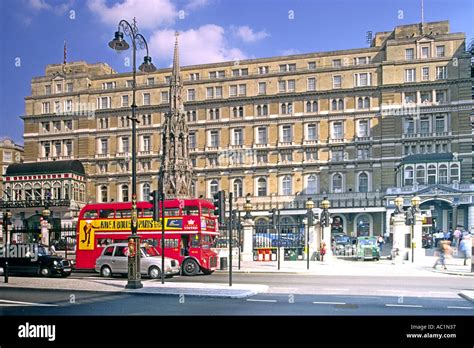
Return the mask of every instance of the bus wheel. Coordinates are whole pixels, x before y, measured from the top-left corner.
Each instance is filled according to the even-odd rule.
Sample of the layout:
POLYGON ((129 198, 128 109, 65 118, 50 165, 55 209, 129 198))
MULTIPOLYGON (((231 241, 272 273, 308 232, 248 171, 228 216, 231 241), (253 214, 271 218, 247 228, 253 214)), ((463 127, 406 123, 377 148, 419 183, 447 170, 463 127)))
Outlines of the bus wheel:
POLYGON ((156 279, 161 278, 161 271, 158 267, 154 266, 152 266, 151 268, 150 266, 148 273, 150 278, 152 279, 156 279))
POLYGON ((196 261, 192 259, 186 259, 183 263, 182 267, 183 271, 184 274, 188 276, 193 276, 197 275, 199 271, 199 267, 196 261))
POLYGON ((104 265, 101 269, 100 274, 103 277, 110 277, 112 276, 112 272, 110 268, 111 267, 105 266, 104 265))

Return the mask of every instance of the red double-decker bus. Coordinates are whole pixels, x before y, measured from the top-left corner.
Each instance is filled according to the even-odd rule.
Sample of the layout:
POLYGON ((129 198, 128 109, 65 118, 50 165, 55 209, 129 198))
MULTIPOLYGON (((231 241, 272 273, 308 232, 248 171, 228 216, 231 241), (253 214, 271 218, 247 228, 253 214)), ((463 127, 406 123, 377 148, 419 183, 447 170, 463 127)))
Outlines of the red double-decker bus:
MULTIPOLYGON (((217 267, 217 254, 211 250, 211 245, 215 237, 219 235, 217 219, 214 215, 214 204, 202 199, 165 200, 164 204, 165 212, 165 256, 173 258, 179 261, 182 268, 182 273, 191 276, 196 275, 201 271, 205 274, 211 274, 217 267)), ((107 203, 88 204, 80 212, 77 229, 76 269, 94 269, 96 260, 100 255, 104 247, 111 243, 126 242, 131 233, 131 202, 107 203)), ((157 251, 161 251, 161 244, 162 232, 161 221, 153 221, 153 205, 149 202, 137 202, 138 216, 138 233, 142 243, 146 242, 156 247, 157 251)), ((161 218, 161 202, 159 206, 161 218)))

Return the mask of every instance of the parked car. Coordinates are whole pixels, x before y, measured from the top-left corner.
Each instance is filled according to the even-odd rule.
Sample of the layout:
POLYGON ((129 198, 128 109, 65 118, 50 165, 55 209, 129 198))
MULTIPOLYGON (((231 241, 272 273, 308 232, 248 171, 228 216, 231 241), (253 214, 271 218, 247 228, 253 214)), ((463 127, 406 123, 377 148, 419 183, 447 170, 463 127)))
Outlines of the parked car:
POLYGON ((6 254, 6 250, 2 250, 0 254, 0 274, 4 274, 6 260, 8 260, 8 273, 12 275, 22 274, 39 275, 44 277, 48 277, 58 275, 62 277, 66 277, 70 275, 72 271, 70 259, 68 260, 56 254, 49 246, 43 245, 18 243, 18 244, 9 244, 9 255, 6 254), (16 249, 13 258, 12 248, 16 249))
POLYGON ((354 255, 355 251, 355 248, 353 248, 354 243, 353 242, 353 238, 347 235, 342 234, 340 235, 336 235, 334 236, 334 240, 335 246, 334 244, 335 254, 338 255, 354 255))
MULTIPOLYGON (((96 260, 95 271, 100 273, 101 276, 106 277, 110 277, 114 274, 128 274, 128 243, 113 243, 104 248, 101 254, 96 260)), ((148 276, 153 279, 161 278, 162 257, 157 250, 153 246, 142 244, 140 249, 141 253, 140 266, 140 271, 141 275, 148 276)), ((174 275, 180 274, 180 266, 178 261, 169 257, 165 257, 165 276, 171 277, 174 275)))
POLYGON ((358 259, 365 260, 380 260, 380 250, 377 244, 377 237, 358 237, 357 239, 356 254, 358 259))

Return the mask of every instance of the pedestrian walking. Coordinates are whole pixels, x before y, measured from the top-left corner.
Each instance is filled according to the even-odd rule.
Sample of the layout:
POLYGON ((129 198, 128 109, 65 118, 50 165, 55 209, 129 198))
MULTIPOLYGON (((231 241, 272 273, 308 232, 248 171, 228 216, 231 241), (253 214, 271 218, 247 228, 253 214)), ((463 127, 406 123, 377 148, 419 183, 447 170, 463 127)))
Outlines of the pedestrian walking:
POLYGON ((378 240, 377 238, 377 243, 379 247, 380 251, 380 256, 382 253, 383 245, 385 242, 385 241, 382 235, 379 235, 378 240))
POLYGON ((458 228, 456 228, 453 234, 453 247, 458 247, 459 245, 460 239, 461 241, 462 234, 461 230, 458 228))
POLYGON ((324 242, 321 243, 320 252, 320 259, 322 263, 324 260, 324 256, 326 253, 326 243, 324 242))
POLYGON ((439 242, 439 247, 437 251, 438 257, 433 267, 435 269, 440 262, 441 266, 446 270, 447 270, 446 263, 446 257, 449 255, 450 251, 450 242, 446 240, 443 240, 439 242))
POLYGON ((467 260, 471 258, 472 256, 472 252, 471 254, 472 248, 472 240, 469 235, 465 235, 460 242, 459 248, 462 253, 464 257, 464 266, 468 265, 467 264, 467 260))

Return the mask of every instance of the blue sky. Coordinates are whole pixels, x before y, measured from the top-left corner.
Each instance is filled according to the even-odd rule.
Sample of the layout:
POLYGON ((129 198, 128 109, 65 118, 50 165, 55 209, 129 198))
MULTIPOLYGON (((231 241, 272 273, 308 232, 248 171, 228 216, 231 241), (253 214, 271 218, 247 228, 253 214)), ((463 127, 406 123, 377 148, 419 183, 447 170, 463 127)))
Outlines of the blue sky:
MULTIPOLYGON (((181 65, 290 54, 366 47, 366 32, 390 31, 397 25, 421 22, 421 0, 145 0, 1 0, 0 5, 0 24, 3 35, 0 45, 0 137, 7 136, 22 144, 23 124, 19 116, 24 115, 24 97, 30 94, 31 77, 43 75, 46 64, 63 63, 63 41, 67 41, 67 61, 106 62, 119 72, 130 71, 123 62, 128 53, 118 55, 107 46, 121 18, 129 20, 135 16, 141 33, 147 38, 154 63, 159 67, 167 67, 171 64, 174 30, 180 31, 181 65)), ((424 21, 450 20, 451 32, 465 32, 468 43, 474 37, 472 0, 424 0, 424 21)))

